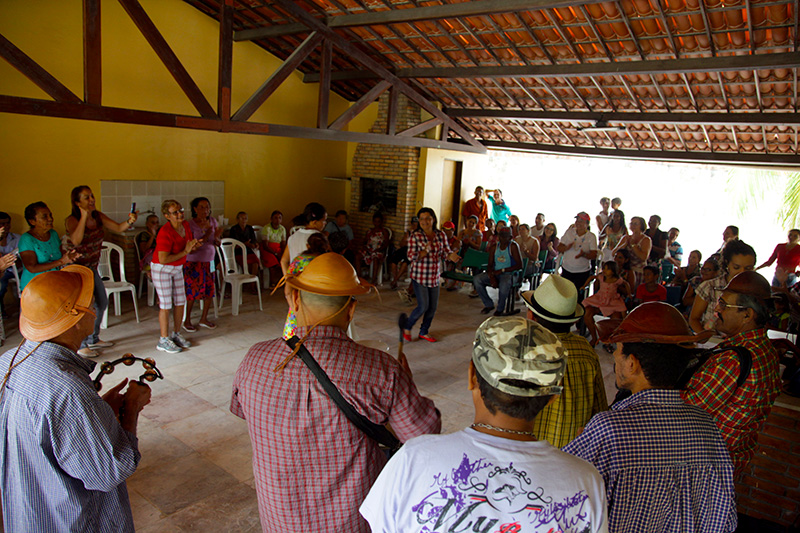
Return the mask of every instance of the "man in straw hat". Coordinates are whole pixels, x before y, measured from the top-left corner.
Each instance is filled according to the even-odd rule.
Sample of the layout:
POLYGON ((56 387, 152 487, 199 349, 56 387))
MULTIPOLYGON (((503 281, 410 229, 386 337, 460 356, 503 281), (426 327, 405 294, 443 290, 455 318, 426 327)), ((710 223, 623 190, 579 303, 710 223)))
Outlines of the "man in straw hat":
POLYGON ((739 386, 737 382, 740 376, 742 362, 734 350, 726 350, 716 353, 695 372, 682 394, 685 402, 701 407, 712 416, 725 440, 737 473, 743 470, 755 453, 757 434, 761 429, 780 390, 779 365, 779 356, 767 335, 766 325, 770 315, 771 303, 771 288, 769 282, 761 275, 753 271, 745 271, 734 276, 723 290, 715 306, 716 330, 726 338, 718 347, 723 349, 729 346, 741 346, 749 351, 750 369, 745 381, 739 386))
POLYGON ((551 275, 534 291, 527 291, 521 295, 528 309, 528 318, 541 324, 556 335, 566 351, 568 362, 565 373, 562 393, 538 414, 534 422, 534 428, 537 438, 545 440, 560 448, 575 438, 592 416, 608 408, 604 382, 597 353, 584 337, 570 331, 572 325, 584 316, 584 308, 578 302, 578 293, 573 283, 558 275, 551 275))
POLYGON ((603 342, 616 343, 614 358, 617 387, 631 391, 631 396, 612 405, 611 410, 595 415, 577 438, 562 449, 593 463, 604 477, 609 505, 609 530, 618 533, 630 532, 703 531, 721 533, 735 531, 737 519, 732 463, 721 436, 710 416, 700 408, 684 403, 675 387, 693 354, 694 343, 708 340, 710 332, 693 335, 685 319, 674 307, 662 302, 650 302, 638 306, 623 320, 611 319, 597 323, 603 342))
POLYGON ((0 356, 0 369, 4 374, 0 396, 0 457, 1 485, 4 525, 8 532, 73 531, 112 532, 135 531, 125 480, 134 473, 140 458, 136 433, 139 412, 150 400, 150 388, 132 381, 123 395, 124 380, 99 398, 89 376, 95 364, 75 354, 82 340, 93 331, 95 318, 92 306, 94 275, 87 267, 70 265, 60 270, 43 273, 32 279, 23 293, 21 301, 20 331, 24 338, 22 344, 0 356))
POLYGON ((474 423, 468 428, 448 435, 419 437, 407 442, 385 467, 360 509, 375 532, 446 531, 543 531, 573 531, 590 532, 607 531, 606 506, 603 483, 596 469, 586 462, 567 455, 546 442, 537 440, 533 428, 533 420, 537 413, 560 392, 566 353, 557 337, 536 322, 518 317, 490 317, 477 329, 468 374, 468 387, 471 392, 475 410, 474 423))
MULTIPOLYGON (((346 418, 305 364, 281 338, 253 345, 234 377, 231 412, 247 420, 254 454, 254 471, 263 531, 346 532, 369 532, 369 526, 358 513, 358 507, 387 459, 377 444, 346 418)), ((442 418, 432 401, 421 396, 414 385, 407 363, 402 364, 386 353, 356 344, 345 334, 358 304, 353 296, 368 293, 370 285, 359 279, 350 263, 339 254, 325 253, 312 260, 300 274, 286 276, 286 283, 291 288, 290 301, 296 315, 300 340, 343 396, 358 412, 376 424, 389 425, 401 441, 426 433, 439 433, 442 418)))

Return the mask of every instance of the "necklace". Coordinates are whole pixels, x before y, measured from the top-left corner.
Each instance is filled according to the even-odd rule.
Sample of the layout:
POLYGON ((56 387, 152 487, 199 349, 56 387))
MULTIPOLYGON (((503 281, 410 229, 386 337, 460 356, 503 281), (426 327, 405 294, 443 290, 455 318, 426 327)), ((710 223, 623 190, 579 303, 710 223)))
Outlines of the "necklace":
POLYGON ((506 433, 518 435, 522 435, 535 437, 534 432, 530 431, 521 431, 502 428, 487 424, 483 423, 474 423, 469 427, 474 428, 479 427, 496 431, 506 433))

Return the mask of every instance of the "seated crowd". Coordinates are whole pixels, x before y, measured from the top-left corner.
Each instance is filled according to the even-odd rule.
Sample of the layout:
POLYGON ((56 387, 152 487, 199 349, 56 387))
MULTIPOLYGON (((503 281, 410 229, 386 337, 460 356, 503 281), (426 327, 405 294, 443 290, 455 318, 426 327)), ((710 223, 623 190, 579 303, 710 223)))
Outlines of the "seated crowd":
MULTIPOLYGON (((602 198, 594 234, 590 215, 581 211, 563 235, 540 213, 531 227, 514 216, 497 188, 486 202, 480 186, 464 207, 461 231, 449 220, 440 225, 432 208, 421 208, 393 250, 391 233, 378 213, 363 240, 357 240, 343 210, 330 221, 322 204, 310 202, 288 233, 277 210, 258 236, 242 211, 229 233, 245 246, 238 258, 244 271, 282 268, 280 281, 289 309, 283 336, 251 346, 235 375, 230 410, 248 423, 261 524, 264 531, 586 531, 590 532, 735 531, 737 520, 734 480, 753 458, 758 434, 780 390, 777 353, 765 329, 800 301, 795 275, 800 259, 800 231, 794 230, 762 268, 777 260, 779 267, 772 285, 756 271, 756 255, 731 226, 709 269, 697 250, 683 267, 677 227, 663 233, 659 216, 626 220, 618 199, 602 198), (488 317, 478 328, 472 344, 461 349, 469 363, 467 381, 474 407, 473 424, 455 433, 441 436, 442 416, 432 400, 420 395, 401 345, 398 357, 355 343, 347 334, 360 296, 376 288, 378 266, 389 263, 392 289, 407 272, 417 307, 399 323, 405 342, 420 319, 419 339, 436 343, 430 330, 438 305, 442 278, 464 269, 467 257, 485 252, 485 262, 468 275, 488 317), (609 406, 595 344, 602 341, 613 355, 618 398, 609 406), (530 279, 529 290, 521 291, 526 317, 513 307, 521 279, 530 279), (773 290, 785 295, 785 312, 773 305, 773 290), (723 340, 714 350, 700 349, 715 333, 723 340), (496 306, 487 288, 499 289, 496 306), (373 284, 360 276, 369 267, 373 284)), ((119 224, 96 210, 90 188, 78 187, 73 193, 65 248, 54 229, 52 213, 42 201, 24 212, 31 230, 18 239, 21 274, 20 346, 1 356, 0 419, 6 453, 0 455, 4 524, 9 531, 133 531, 133 523, 125 483, 139 462, 136 420, 151 397, 147 384, 122 382, 100 397, 90 385, 88 357, 109 344, 98 339, 99 318, 108 302, 96 267, 104 228, 122 232, 136 221, 136 212, 119 224), (75 423, 87 438, 70 439, 75 423)), ((163 227, 151 216, 136 243, 159 296, 159 350, 174 353, 191 345, 180 332, 217 327, 206 316, 215 291, 211 262, 222 235, 205 197, 191 201, 192 221, 186 222, 182 205, 172 199, 162 202, 163 227), (196 327, 183 307, 196 300, 206 303, 196 327)), ((0 246, 13 240, 0 212, 0 246)), ((0 256, 0 271, 15 263, 14 253, 0 256)))

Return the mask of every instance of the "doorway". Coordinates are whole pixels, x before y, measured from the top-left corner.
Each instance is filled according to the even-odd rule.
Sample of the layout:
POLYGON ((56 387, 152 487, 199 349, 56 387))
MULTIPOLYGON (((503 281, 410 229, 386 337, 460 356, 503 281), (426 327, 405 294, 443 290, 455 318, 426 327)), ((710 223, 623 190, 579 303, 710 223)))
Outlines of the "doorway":
POLYGON ((446 221, 453 221, 457 228, 460 216, 461 200, 461 186, 463 165, 462 161, 445 160, 443 167, 441 203, 439 213, 439 220, 440 226, 446 221))

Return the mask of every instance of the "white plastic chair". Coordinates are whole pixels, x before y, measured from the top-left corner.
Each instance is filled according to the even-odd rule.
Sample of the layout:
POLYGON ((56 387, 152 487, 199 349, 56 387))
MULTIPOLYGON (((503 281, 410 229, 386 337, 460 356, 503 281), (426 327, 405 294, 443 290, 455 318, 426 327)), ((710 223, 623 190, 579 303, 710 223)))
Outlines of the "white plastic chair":
POLYGON ((18 299, 19 298, 21 298, 21 292, 20 288, 21 286, 20 282, 19 271, 17 267, 15 262, 15 264, 12 264, 11 268, 13 272, 14 276, 14 280, 9 280, 9 282, 13 281, 16 285, 16 290, 18 299))
MULTIPOLYGON (((126 281, 125 272, 125 258, 123 249, 117 245, 106 241, 102 244, 100 259, 98 266, 98 272, 104 284, 109 300, 113 297, 115 308, 115 316, 121 316, 121 298, 120 293, 125 292, 130 292, 133 300, 137 323, 139 323, 138 306, 136 288, 134 284, 126 281), (111 256, 112 252, 118 253, 120 281, 115 281, 111 265, 111 256)), ((107 329, 108 308, 106 308, 100 328, 107 329)))
MULTIPOLYGON (((389 274, 389 270, 388 261, 389 258, 393 234, 393 231, 387 227, 389 234, 389 240, 390 246, 386 250, 384 260, 378 265, 379 269, 377 277, 377 285, 382 285, 384 277, 384 273, 388 278, 389 274)), ((376 264, 374 260, 370 265, 370 277, 375 280, 374 271, 376 264)))
POLYGON ((238 316, 239 308, 242 301, 243 285, 247 283, 256 283, 258 299, 259 299, 259 309, 263 311, 260 287, 259 276, 244 273, 240 270, 236 260, 236 250, 240 251, 242 258, 246 265, 247 249, 242 242, 231 238, 225 238, 221 240, 220 248, 222 259, 222 287, 220 299, 220 308, 224 303, 225 287, 226 283, 231 285, 232 316, 238 316))
MULTIPOLYGON (((155 300, 155 292, 152 280, 144 270, 140 269, 139 285, 138 292, 138 298, 141 298, 143 289, 146 284, 147 290, 147 298, 148 306, 154 306, 155 300)), ((134 247, 136 252, 137 262, 140 265, 142 259, 140 250, 138 244, 134 238, 134 247)))

